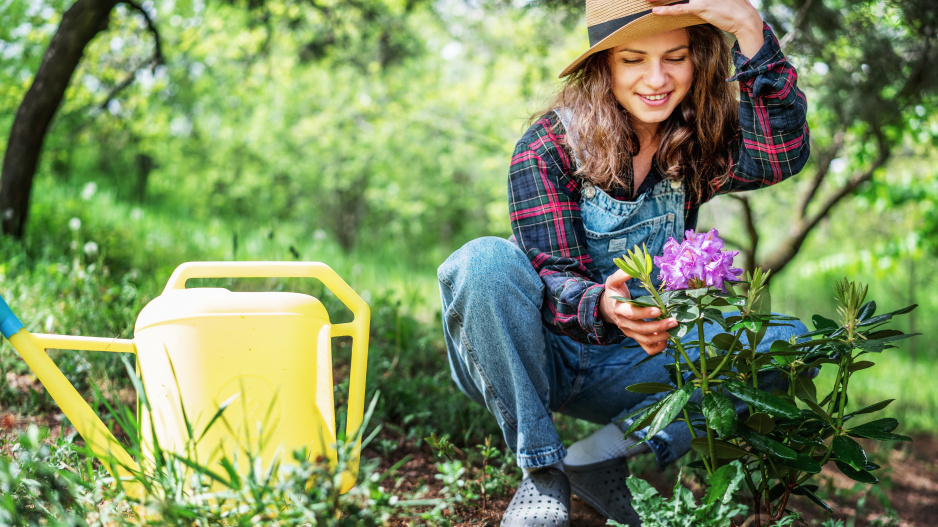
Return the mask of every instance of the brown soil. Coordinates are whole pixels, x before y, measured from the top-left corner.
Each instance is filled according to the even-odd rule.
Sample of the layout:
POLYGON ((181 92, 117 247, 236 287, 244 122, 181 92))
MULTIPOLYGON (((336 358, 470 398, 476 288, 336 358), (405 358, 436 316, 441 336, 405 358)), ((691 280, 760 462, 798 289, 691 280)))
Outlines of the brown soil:
MULTIPOLYGON (((877 473, 881 483, 873 486, 857 484, 831 466, 825 467, 818 482, 822 494, 834 512, 832 517, 857 526, 929 527, 934 525, 938 509, 938 438, 930 436, 919 436, 911 443, 899 443, 890 448, 874 444, 864 445, 871 460, 883 466, 877 473)), ((402 494, 425 485, 430 487, 430 497, 439 497, 444 485, 433 476, 437 473, 434 455, 425 443, 421 449, 401 442, 400 447, 380 461, 380 470, 385 471, 406 457, 410 457, 394 474, 396 488, 393 492, 402 494)), ((460 507, 453 511, 457 526, 498 526, 502 512, 510 502, 514 490, 509 490, 501 495, 489 496, 485 506, 460 507)), ((572 525, 578 527, 597 527, 606 525, 606 520, 584 502, 574 497, 572 505, 572 525)), ((790 508, 802 512, 807 525, 819 525, 831 515, 806 499, 796 498, 790 504, 790 508)), ((671 496, 677 471, 671 470, 661 473, 654 469, 639 474, 666 496, 671 496)), ((377 458, 378 454, 366 450, 363 456, 377 458)), ((470 476, 480 477, 476 469, 470 476)), ((515 466, 505 470, 519 470, 515 466)), ((407 521, 398 525, 411 525, 407 521)))
MULTIPOLYGON (((875 443, 864 444, 871 460, 884 467, 876 473, 882 482, 873 486, 857 484, 832 467, 825 467, 818 482, 821 494, 834 511, 833 517, 861 526, 930 527, 938 514, 938 437, 917 435, 912 443, 898 443, 888 447, 875 443)), ((398 447, 386 456, 366 449, 362 456, 379 460, 379 472, 383 473, 406 458, 390 477, 385 487, 391 492, 402 496, 424 486, 429 488, 428 498, 440 497, 444 483, 433 476, 438 474, 434 454, 425 442, 419 447, 386 429, 382 433, 383 442, 396 442, 398 447)), ((487 496, 484 505, 462 506, 452 511, 457 526, 498 526, 503 511, 511 500, 513 489, 507 489, 499 495, 487 496)), ((24 429, 31 423, 48 427, 53 438, 59 435, 63 416, 57 412, 38 416, 27 416, 6 412, 0 407, 0 434, 12 434, 24 429)), ((606 526, 606 520, 585 503, 574 497, 572 505, 572 525, 578 527, 606 526)), ((662 473, 651 467, 636 474, 647 480, 665 496, 671 495, 678 471, 672 469, 662 473)), ((826 512, 804 498, 791 501, 790 507, 803 513, 808 525, 819 525, 829 516, 826 512)), ((37 381, 29 375, 19 376, 8 374, 6 381, 25 389, 41 389, 37 381)), ((480 472, 477 467, 472 467, 466 477, 478 482, 480 472)), ((505 467, 504 470, 519 471, 518 467, 505 467)), ((404 520, 396 525, 411 525, 404 520)))

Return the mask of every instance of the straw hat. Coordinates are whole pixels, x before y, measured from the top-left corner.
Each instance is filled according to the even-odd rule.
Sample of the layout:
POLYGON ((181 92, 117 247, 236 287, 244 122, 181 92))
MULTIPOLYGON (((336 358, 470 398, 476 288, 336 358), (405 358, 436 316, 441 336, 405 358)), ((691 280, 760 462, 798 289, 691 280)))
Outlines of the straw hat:
POLYGON ((670 5, 688 3, 688 0, 652 3, 645 0, 586 0, 586 15, 589 38, 591 47, 563 70, 559 76, 563 77, 571 73, 588 57, 595 53, 616 47, 629 41, 688 26, 707 23, 696 15, 678 15, 660 16, 652 14, 652 8, 657 5, 670 5))

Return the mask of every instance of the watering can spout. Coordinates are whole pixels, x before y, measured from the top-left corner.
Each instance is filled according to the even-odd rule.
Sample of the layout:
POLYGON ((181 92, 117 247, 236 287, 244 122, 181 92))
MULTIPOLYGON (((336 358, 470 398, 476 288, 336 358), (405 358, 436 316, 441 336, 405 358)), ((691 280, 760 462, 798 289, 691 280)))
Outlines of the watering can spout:
MULTIPOLYGON (((134 460, 61 372, 45 351, 45 347, 34 335, 27 331, 22 323, 12 312, 5 300, 0 295, 0 331, 10 342, 47 390, 82 437, 93 454, 102 460, 116 478, 125 478, 130 475, 130 468, 137 465, 134 460), (111 467, 116 465, 116 473, 111 467)), ((113 345, 123 351, 128 351, 128 344, 132 350, 133 342, 114 340, 113 345)))

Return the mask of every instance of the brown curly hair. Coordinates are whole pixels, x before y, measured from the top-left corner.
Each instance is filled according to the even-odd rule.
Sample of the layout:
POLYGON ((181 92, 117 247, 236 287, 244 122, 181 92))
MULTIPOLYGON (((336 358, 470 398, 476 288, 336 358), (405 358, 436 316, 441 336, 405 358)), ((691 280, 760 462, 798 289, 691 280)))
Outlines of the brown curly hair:
MULTIPOLYGON (((684 180, 688 189, 696 196, 701 196, 704 190, 720 186, 729 176, 731 160, 726 146, 740 135, 738 119, 738 90, 733 83, 725 82, 730 76, 731 49, 722 32, 714 26, 707 24, 687 27, 690 45, 689 53, 694 70, 694 80, 690 91, 660 129, 661 137, 657 153, 657 166, 666 179, 684 180)), ((549 109, 564 108, 570 113, 569 128, 566 132, 567 148, 582 161, 576 175, 605 190, 615 187, 632 189, 633 177, 632 157, 638 153, 640 142, 627 114, 612 92, 613 80, 610 58, 612 49, 593 55, 567 78, 562 90, 553 100, 549 109)))

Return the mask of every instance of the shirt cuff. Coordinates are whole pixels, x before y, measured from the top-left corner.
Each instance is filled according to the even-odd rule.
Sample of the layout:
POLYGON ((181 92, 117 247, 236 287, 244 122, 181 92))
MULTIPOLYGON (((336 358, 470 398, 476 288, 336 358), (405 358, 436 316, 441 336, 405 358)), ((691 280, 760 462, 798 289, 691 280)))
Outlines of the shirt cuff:
POLYGON ((741 53, 738 42, 733 45, 733 59, 736 70, 735 74, 727 82, 737 81, 751 84, 755 78, 777 68, 781 65, 787 66, 787 62, 774 33, 768 24, 764 23, 763 31, 764 37, 763 47, 752 57, 747 57, 741 53))
POLYGON ((578 311, 578 317, 590 343, 597 344, 613 344, 622 340, 623 335, 615 324, 604 322, 599 312, 600 300, 605 289, 604 285, 598 284, 588 288, 581 299, 578 311))

